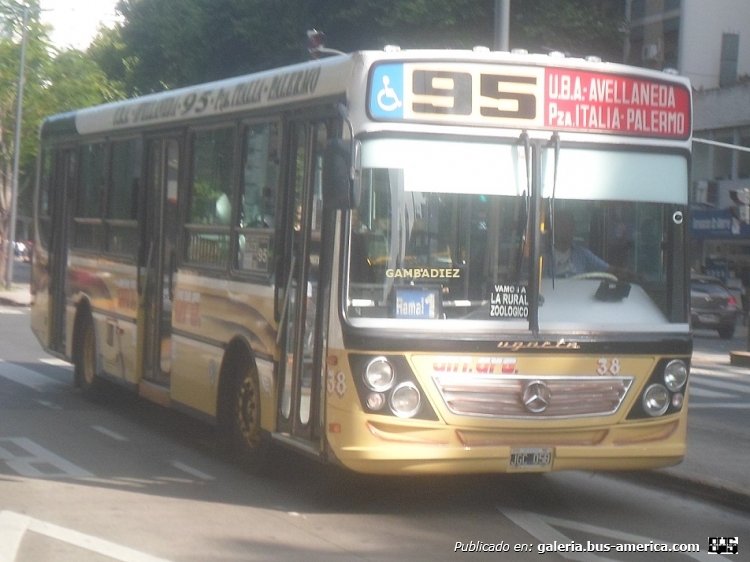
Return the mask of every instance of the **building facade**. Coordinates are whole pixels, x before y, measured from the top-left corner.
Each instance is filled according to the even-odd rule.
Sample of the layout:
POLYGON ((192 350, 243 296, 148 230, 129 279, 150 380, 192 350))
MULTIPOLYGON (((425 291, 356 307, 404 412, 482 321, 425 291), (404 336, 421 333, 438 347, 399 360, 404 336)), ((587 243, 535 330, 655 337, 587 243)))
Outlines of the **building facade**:
POLYGON ((694 155, 692 173, 691 231, 695 242, 692 263, 694 269, 706 271, 726 278, 733 269, 750 287, 750 227, 746 210, 732 198, 733 191, 750 188, 750 0, 627 0, 626 11, 631 26, 623 57, 631 64, 659 68, 673 68, 690 78, 694 91, 694 155))

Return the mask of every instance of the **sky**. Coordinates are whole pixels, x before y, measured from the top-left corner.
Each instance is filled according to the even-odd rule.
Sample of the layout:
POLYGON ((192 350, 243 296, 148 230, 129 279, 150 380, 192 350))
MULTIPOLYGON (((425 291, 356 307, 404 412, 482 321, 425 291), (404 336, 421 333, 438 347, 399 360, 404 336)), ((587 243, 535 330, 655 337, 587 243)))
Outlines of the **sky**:
POLYGON ((59 49, 70 48, 85 50, 95 36, 100 25, 112 26, 116 20, 115 7, 118 0, 41 0, 42 16, 42 21, 54 27, 49 34, 53 44, 59 49))

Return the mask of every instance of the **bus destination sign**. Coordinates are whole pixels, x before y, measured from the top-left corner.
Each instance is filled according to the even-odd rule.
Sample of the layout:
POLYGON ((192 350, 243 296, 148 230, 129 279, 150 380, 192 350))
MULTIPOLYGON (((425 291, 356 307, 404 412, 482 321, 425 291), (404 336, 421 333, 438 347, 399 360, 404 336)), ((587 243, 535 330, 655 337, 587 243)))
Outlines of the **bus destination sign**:
POLYGON ((690 93, 685 84, 675 81, 659 80, 637 75, 624 75, 557 67, 535 67, 470 63, 385 63, 373 68, 369 84, 368 108, 371 118, 379 120, 394 120, 584 132, 685 140, 689 138, 691 129, 690 93))

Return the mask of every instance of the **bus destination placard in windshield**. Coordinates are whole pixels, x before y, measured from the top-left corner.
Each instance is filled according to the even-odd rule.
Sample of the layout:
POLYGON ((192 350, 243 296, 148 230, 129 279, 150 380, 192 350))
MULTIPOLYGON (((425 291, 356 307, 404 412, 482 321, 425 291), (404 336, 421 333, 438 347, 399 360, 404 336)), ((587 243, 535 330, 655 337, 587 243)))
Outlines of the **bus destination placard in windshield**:
POLYGON ((684 140, 690 138, 691 122, 690 92, 684 84, 625 75, 609 74, 572 68, 515 66, 466 63, 386 63, 375 67, 370 74, 368 108, 371 117, 376 120, 411 121, 503 127, 519 127, 544 130, 573 131, 684 140))

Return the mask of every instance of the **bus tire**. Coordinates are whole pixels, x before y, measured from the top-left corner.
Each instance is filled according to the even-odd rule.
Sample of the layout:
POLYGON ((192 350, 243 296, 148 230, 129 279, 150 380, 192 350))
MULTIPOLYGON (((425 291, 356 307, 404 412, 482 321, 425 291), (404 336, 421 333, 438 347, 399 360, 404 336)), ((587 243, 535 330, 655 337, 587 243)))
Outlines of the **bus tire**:
POLYGON ((97 375, 96 368, 96 341, 93 321, 90 315, 86 314, 81 320, 76 333, 76 340, 74 355, 74 373, 75 385, 80 388, 87 396, 92 397, 96 396, 101 389, 101 378, 97 375))
POLYGON ((223 429, 227 438, 231 453, 236 460, 245 468, 255 473, 263 473, 270 463, 270 450, 271 446, 261 427, 261 414, 260 387, 257 371, 250 361, 241 361, 239 365, 233 370, 224 395, 224 412, 223 429))

